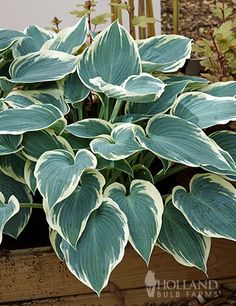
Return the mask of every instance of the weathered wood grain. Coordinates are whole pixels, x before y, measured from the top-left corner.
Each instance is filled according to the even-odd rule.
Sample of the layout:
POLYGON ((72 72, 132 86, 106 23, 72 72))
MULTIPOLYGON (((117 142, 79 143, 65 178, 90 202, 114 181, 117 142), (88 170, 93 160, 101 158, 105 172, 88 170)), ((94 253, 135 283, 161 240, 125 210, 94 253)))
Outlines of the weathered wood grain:
MULTIPOLYGON (((67 269, 64 264, 58 260, 50 248, 39 248, 13 251, 0 257, 0 305, 12 305, 8 303, 10 302, 36 300, 32 305, 80 305, 85 306, 100 305, 104 306, 109 305, 122 305, 116 295, 110 292, 109 288, 105 288, 100 299, 89 289, 78 281, 67 269)), ((131 306, 139 306, 144 305, 150 301, 147 294, 144 281, 147 271, 151 270, 155 271, 156 277, 160 282, 171 280, 176 280, 188 282, 207 279, 206 275, 194 268, 185 267, 179 264, 168 254, 158 249, 154 251, 150 265, 148 268, 140 257, 128 246, 125 257, 118 267, 112 273, 111 280, 125 297, 126 305, 131 306)), ((224 240, 216 239, 213 243, 211 254, 208 264, 208 275, 210 279, 219 280, 225 284, 236 287, 236 243, 224 240)), ((169 296, 165 297, 160 298, 151 299, 152 302, 160 302, 167 299, 172 300, 177 298, 169 296)), ((24 301, 24 304, 13 303, 13 305, 30 305, 24 301)))

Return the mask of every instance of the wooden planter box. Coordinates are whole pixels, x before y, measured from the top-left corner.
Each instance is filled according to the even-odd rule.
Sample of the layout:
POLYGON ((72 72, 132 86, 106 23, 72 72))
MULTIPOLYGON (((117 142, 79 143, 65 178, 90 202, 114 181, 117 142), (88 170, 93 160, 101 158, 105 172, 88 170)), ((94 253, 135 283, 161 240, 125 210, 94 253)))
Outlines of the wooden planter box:
MULTIPOLYGON (((183 266, 179 264, 168 254, 159 249, 155 249, 149 268, 147 268, 144 262, 131 248, 127 248, 125 257, 112 274, 110 283, 103 291, 100 298, 75 278, 67 269, 64 263, 60 262, 54 254, 50 247, 43 248, 19 250, 1 254, 0 259, 0 305, 41 305, 48 306, 53 305, 78 306, 135 306, 154 305, 172 300, 177 300, 184 297, 188 294, 186 290, 196 293, 197 289, 188 287, 194 281, 207 279, 206 275, 197 269, 183 266), (155 271, 156 277, 162 285, 161 289, 155 292, 155 298, 148 297, 144 280, 148 270, 155 271), (169 287, 173 286, 173 280, 178 280, 178 286, 186 285, 187 289, 175 288, 164 288, 163 283, 169 281, 169 287)), ((210 259, 208 263, 208 275, 210 280, 217 281, 227 287, 236 288, 236 242, 217 239, 213 241, 210 259)))

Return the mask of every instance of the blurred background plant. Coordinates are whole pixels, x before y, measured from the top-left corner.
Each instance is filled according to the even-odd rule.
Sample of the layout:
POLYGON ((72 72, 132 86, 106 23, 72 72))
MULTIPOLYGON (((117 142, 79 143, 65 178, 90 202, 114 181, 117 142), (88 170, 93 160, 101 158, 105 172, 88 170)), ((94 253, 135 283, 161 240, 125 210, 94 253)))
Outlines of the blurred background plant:
POLYGON ((97 1, 90 0, 83 3, 77 4, 78 9, 69 12, 77 17, 81 17, 87 14, 89 21, 89 26, 90 30, 96 32, 97 26, 102 25, 114 20, 118 19, 121 24, 123 23, 123 12, 128 13, 129 23, 129 29, 130 33, 134 38, 139 37, 137 38, 142 39, 156 35, 155 26, 155 22, 157 22, 154 17, 153 6, 152 0, 138 0, 138 8, 137 6, 138 14, 136 17, 135 13, 135 5, 134 0, 123 1, 119 0, 110 0, 110 12, 106 12, 100 15, 96 15, 96 7, 97 1), (137 31, 138 35, 136 34, 136 28, 138 29, 137 31))
POLYGON ((216 27, 209 27, 203 31, 201 39, 200 37, 193 46, 193 50, 196 52, 197 56, 202 58, 201 63, 205 71, 205 72, 201 75, 214 82, 219 81, 236 80, 236 21, 233 17, 234 12, 233 8, 229 6, 223 1, 217 1, 213 9, 213 13, 219 20, 219 25, 216 27))

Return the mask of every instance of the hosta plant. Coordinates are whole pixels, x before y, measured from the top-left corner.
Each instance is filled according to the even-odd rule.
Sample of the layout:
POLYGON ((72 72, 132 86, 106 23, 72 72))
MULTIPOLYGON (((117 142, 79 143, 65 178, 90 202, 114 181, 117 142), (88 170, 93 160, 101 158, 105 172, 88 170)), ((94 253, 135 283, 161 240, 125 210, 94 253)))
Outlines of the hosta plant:
POLYGON ((128 242, 148 265, 154 247, 158 246, 174 256, 177 261, 184 265, 197 267, 205 272, 211 244, 211 237, 236 240, 236 191, 233 185, 236 178, 236 133, 227 129, 227 123, 236 118, 236 82, 209 84, 205 79, 177 74, 178 69, 183 66, 191 51, 191 39, 176 35, 162 35, 139 41, 135 41, 123 26, 116 21, 98 35, 92 34, 92 43, 88 45, 88 28, 85 16, 75 26, 64 29, 57 34, 49 32, 36 26, 30 26, 22 32, 2 29, 0 33, 1 70, 0 85, 1 90, 0 133, 0 239, 5 234, 17 238, 27 224, 33 208, 43 209, 49 226, 50 241, 57 255, 77 278, 99 294, 107 284, 110 274, 122 259, 128 242), (35 203, 34 193, 40 193, 42 201, 35 203))

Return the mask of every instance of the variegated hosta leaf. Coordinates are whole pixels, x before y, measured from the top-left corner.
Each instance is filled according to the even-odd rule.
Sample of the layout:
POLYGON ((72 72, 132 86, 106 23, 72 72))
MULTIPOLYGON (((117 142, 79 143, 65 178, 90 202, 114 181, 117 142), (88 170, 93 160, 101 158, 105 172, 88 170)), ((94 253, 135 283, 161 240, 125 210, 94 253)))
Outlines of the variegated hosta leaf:
POLYGON ((62 241, 61 248, 66 264, 69 269, 79 280, 92 289, 99 295, 104 287, 108 284, 109 277, 113 269, 117 266, 124 256, 124 250, 127 243, 129 233, 126 216, 119 208, 117 204, 110 199, 104 199, 102 205, 90 215, 84 231, 77 244, 76 250, 69 245, 66 241, 62 241))
POLYGON ((112 124, 104 120, 95 118, 87 118, 89 119, 84 119, 71 124, 67 126, 65 130, 77 137, 93 139, 94 138, 101 135, 110 135, 112 131, 112 124))
POLYGON ((64 128, 66 124, 66 121, 63 116, 59 109, 49 104, 47 105, 33 105, 25 108, 19 109, 8 109, 0 112, 0 135, 10 134, 11 135, 17 135, 22 134, 26 132, 32 131, 43 130, 41 129, 51 128, 55 130, 60 133, 64 128))
POLYGON ((94 153, 98 154, 102 157, 109 160, 120 160, 128 157, 133 154, 142 150, 142 147, 138 143, 135 138, 135 129, 140 127, 130 124, 123 124, 118 126, 112 130, 111 136, 107 135, 100 136, 95 139, 91 141, 90 145, 91 149, 94 153))
POLYGON ((95 86, 100 89, 98 90, 106 94, 110 98, 115 98, 121 100, 125 100, 130 102, 141 103, 147 103, 151 102, 155 100, 163 93, 165 85, 161 80, 149 74, 145 73, 141 73, 140 75, 133 75, 127 78, 120 86, 111 84, 103 81, 101 77, 97 77, 89 80, 95 86))
POLYGON ((223 131, 217 131, 210 135, 210 139, 211 137, 221 148, 229 153, 235 162, 236 164, 236 132, 225 130, 221 130, 223 131))
POLYGON ((0 135, 0 156, 3 155, 11 154, 17 152, 22 149, 22 145, 21 145, 23 137, 21 136, 23 135, 0 135))
POLYGON ((168 75, 163 75, 167 78, 165 78, 165 83, 170 84, 174 82, 184 81, 188 81, 188 82, 192 88, 192 85, 197 85, 197 87, 202 87, 202 85, 209 83, 209 82, 210 81, 205 78, 200 77, 192 76, 181 74, 172 74, 168 75))
POLYGON ((29 132, 24 134, 22 144, 24 148, 23 147, 22 153, 29 159, 36 162, 39 158, 44 152, 49 151, 56 149, 62 149, 67 150, 73 154, 73 151, 68 142, 62 137, 58 136, 51 132, 50 133, 45 131, 37 131, 35 132, 29 132))
POLYGON ((35 52, 39 51, 45 42, 50 39, 54 37, 53 33, 50 32, 46 30, 35 25, 33 25, 28 27, 24 30, 24 34, 28 37, 26 37, 20 40, 15 44, 14 44, 12 49, 14 58, 21 56, 27 55, 29 53, 35 52))
POLYGON ((62 85, 64 92, 64 96, 67 103, 77 103, 83 101, 89 95, 90 91, 90 89, 83 84, 78 76, 77 72, 73 72, 75 73, 70 74, 63 80, 62 85))
POLYGON ((78 70, 78 74, 84 84, 91 89, 97 91, 101 91, 98 87, 92 84, 90 80, 99 77, 106 83, 116 85, 121 85, 130 75, 138 75, 141 71, 141 62, 137 47, 133 39, 126 29, 116 21, 95 37, 94 41, 90 47, 85 50, 79 62, 78 70))
POLYGON ((0 171, 11 177, 17 181, 22 183, 25 184, 24 176, 24 172, 25 160, 15 154, 9 154, 11 155, 0 156, 0 171))
POLYGON ((200 91, 201 91, 208 94, 219 97, 235 97, 236 95, 236 81, 229 81, 227 82, 218 82, 206 85, 202 87, 200 91))
POLYGON ((51 50, 45 50, 43 51, 35 52, 18 58, 14 60, 10 66, 9 71, 10 75, 12 79, 11 81, 15 83, 26 83, 45 82, 50 81, 59 80, 65 77, 66 75, 75 71, 78 59, 77 57, 63 52, 51 50))
POLYGON ((24 171, 24 178, 27 185, 34 194, 37 188, 37 184, 36 179, 34 175, 34 171, 35 169, 36 163, 31 161, 32 160, 27 160, 25 164, 24 171))
POLYGON ((173 204, 182 212, 189 223, 195 230, 204 235, 210 237, 224 238, 236 241, 236 189, 228 182, 221 177, 214 174, 198 174, 193 177, 190 183, 190 190, 189 194, 183 187, 178 186, 173 189, 173 204))
POLYGON ((143 41, 139 45, 139 52, 141 57, 143 70, 147 72, 159 71, 162 72, 175 72, 185 64, 186 59, 190 59, 191 47, 191 40, 185 37, 177 35, 161 35, 154 37, 152 37, 143 41))
POLYGON ((105 184, 105 180, 103 176, 96 170, 87 170, 81 175, 80 185, 76 187, 76 188, 72 194, 64 200, 56 204, 51 210, 45 201, 44 206, 45 210, 50 227, 57 231, 63 239, 69 243, 72 247, 76 249, 76 245, 84 230, 86 226, 89 217, 93 211, 101 205, 103 199, 102 194, 102 189, 105 184))
POLYGON ((50 228, 49 229, 49 239, 53 248, 53 249, 55 252, 58 258, 62 261, 64 261, 64 256, 61 250, 60 245, 62 241, 62 239, 60 235, 54 230, 50 228))
POLYGON ((89 151, 85 149, 80 149, 74 157, 70 152, 63 150, 58 150, 48 151, 43 154, 38 160, 36 165, 34 174, 37 180, 37 187, 51 209, 52 209, 55 204, 62 201, 71 195, 76 188, 79 182, 81 176, 84 170, 87 169, 92 168, 92 169, 96 168, 97 162, 96 157, 89 151))
POLYGON ((82 17, 80 21, 73 26, 71 27, 65 28, 55 35, 55 37, 50 40, 49 40, 43 45, 42 50, 55 50, 64 52, 69 53, 73 53, 76 51, 85 43, 87 36, 88 31, 87 18, 85 15, 84 17, 82 17))
POLYGON ((231 120, 236 120, 236 98, 230 97, 216 97, 205 93, 197 92, 193 92, 191 93, 185 93, 179 96, 176 101, 171 111, 172 114, 193 123, 197 125, 201 128, 207 128, 219 124, 225 124, 231 120))
POLYGON ((127 217, 130 235, 129 237, 129 241, 136 251, 143 257, 148 265, 152 251, 156 242, 156 240, 161 229, 163 208, 162 197, 154 185, 147 181, 141 180, 132 181, 128 195, 125 186, 121 184, 115 183, 107 187, 105 191, 105 196, 116 202, 127 217))
POLYGON ((7 204, 5 203, 5 199, 4 195, 0 192, 0 243, 2 242, 2 238, 4 227, 8 221, 9 220, 19 211, 20 207, 19 203, 15 196, 12 195, 9 199, 7 204))
POLYGON ((116 169, 126 173, 131 176, 133 177, 133 173, 132 169, 130 165, 125 159, 114 161, 105 159, 101 157, 99 157, 97 158, 98 162, 97 168, 98 170, 109 169, 116 169))
POLYGON ((25 34, 23 32, 15 31, 17 30, 0 29, 0 53, 1 53, 5 50, 9 48, 14 42, 21 38, 25 37, 25 34))
POLYGON ((211 244, 211 238, 203 236, 199 233, 194 230, 189 224, 181 212, 177 209, 175 207, 172 202, 171 197, 167 198, 162 219, 162 225, 160 233, 158 237, 157 244, 163 249, 172 255, 180 263, 187 266, 194 266, 198 268, 206 273, 207 269, 207 262, 210 250, 211 244))
MULTIPOLYGON (((214 140, 224 151, 228 152, 236 164, 236 134, 235 132, 226 130, 221 130, 223 131, 218 131, 210 135, 210 138, 214 140)), ((227 176, 227 178, 232 180, 236 181, 236 175, 227 176)))
POLYGON ((185 164, 192 167, 200 167, 208 169, 208 165, 214 167, 214 171, 225 172, 225 174, 235 174, 236 168, 234 162, 228 153, 224 151, 203 132, 200 128, 189 122, 178 117, 167 115, 157 115, 149 120, 146 130, 147 136, 145 136, 141 129, 136 129, 136 136, 141 145, 146 149, 151 151, 162 158, 179 163, 185 164))
MULTIPOLYGON (((30 190, 28 189, 26 185, 23 184, 18 182, 12 178, 0 172, 0 192, 2 192, 6 200, 9 200, 12 195, 13 195, 17 198, 20 203, 30 203, 32 202, 32 198, 30 194, 30 190)), ((17 238, 23 230, 27 224, 31 215, 32 209, 30 208, 20 208, 20 210, 8 221, 4 227, 4 233, 14 238, 17 238)))
POLYGON ((154 114, 162 113, 166 112, 173 104, 178 94, 180 94, 185 88, 188 83, 188 81, 184 80, 182 81, 176 82, 169 84, 165 87, 164 91, 162 94, 156 101, 148 103, 127 103, 126 108, 126 113, 133 114, 156 115, 154 114))
POLYGON ((69 112, 69 108, 67 104, 65 103, 62 90, 54 88, 49 88, 51 89, 31 90, 26 90, 28 91, 22 90, 12 91, 5 99, 4 101, 13 108, 24 108, 28 106, 37 104, 39 105, 43 105, 50 104, 58 108, 64 115, 68 113, 69 112))

